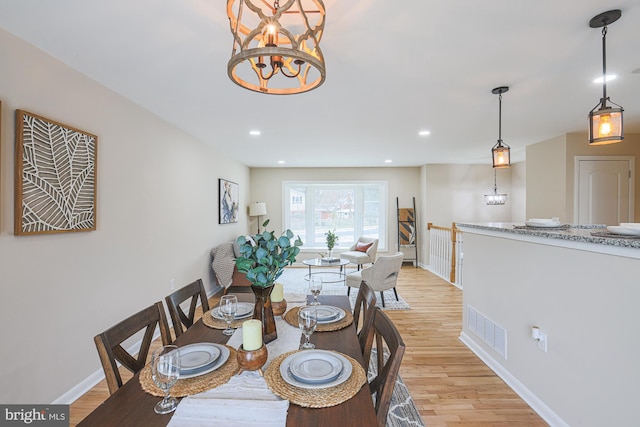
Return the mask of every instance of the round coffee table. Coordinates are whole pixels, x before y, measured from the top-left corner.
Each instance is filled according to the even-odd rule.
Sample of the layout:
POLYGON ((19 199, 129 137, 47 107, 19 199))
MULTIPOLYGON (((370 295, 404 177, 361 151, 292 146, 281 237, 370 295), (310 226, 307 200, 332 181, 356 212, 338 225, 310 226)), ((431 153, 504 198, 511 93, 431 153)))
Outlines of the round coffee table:
POLYGON ((309 280, 312 275, 321 275, 324 283, 338 283, 342 282, 346 284, 346 272, 344 271, 344 267, 351 262, 345 259, 337 258, 333 261, 326 261, 320 258, 315 258, 313 259, 307 259, 302 261, 304 265, 307 265, 309 269, 309 273, 305 276, 305 280, 309 280), (312 267, 321 267, 325 268, 338 267, 338 271, 312 271, 312 267))

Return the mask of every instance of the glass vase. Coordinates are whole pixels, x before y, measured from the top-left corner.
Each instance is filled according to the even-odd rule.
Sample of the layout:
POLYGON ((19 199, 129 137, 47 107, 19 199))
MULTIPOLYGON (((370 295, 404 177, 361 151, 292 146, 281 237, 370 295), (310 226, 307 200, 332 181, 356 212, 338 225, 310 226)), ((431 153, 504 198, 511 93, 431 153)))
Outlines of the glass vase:
POLYGON ((272 284, 267 287, 262 287, 250 285, 255 297, 255 300, 253 318, 261 321, 262 327, 263 343, 266 344, 276 339, 277 335, 276 325, 270 296, 274 285, 272 284))

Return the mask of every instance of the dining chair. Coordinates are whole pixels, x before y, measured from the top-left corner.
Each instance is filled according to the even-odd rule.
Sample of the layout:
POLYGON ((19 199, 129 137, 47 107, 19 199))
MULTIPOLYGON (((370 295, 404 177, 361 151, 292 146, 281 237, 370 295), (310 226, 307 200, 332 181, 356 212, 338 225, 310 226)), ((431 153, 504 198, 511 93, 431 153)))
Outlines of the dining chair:
MULTIPOLYGON (((356 298, 353 314, 353 324, 355 325, 361 352, 363 356, 367 345, 371 345, 370 341, 373 339, 372 329, 374 312, 376 301, 376 297, 374 291, 363 281, 360 286, 358 294, 356 298), (362 316, 362 323, 360 321, 362 316)), ((368 370, 370 358, 363 358, 363 369, 368 370)))
POLYGON ((377 307, 374 308, 373 331, 374 338, 365 350, 364 359, 371 359, 373 351, 373 344, 375 341, 375 350, 376 354, 375 359, 375 376, 369 381, 370 391, 375 397, 375 407, 378 423, 380 427, 385 427, 391 399, 401 363, 405 350, 405 345, 396 327, 385 313, 377 307))
POLYGON ((173 325, 175 337, 179 337, 186 329, 192 326, 195 320, 195 314, 198 302, 200 299, 202 313, 209 311, 210 307, 202 279, 199 279, 174 292, 165 298, 168 309, 173 325), (188 314, 184 312, 180 305, 190 299, 188 314))
POLYGON ((134 374, 141 370, 145 365, 156 327, 159 327, 163 345, 171 344, 171 337, 162 302, 159 301, 129 317, 98 335, 94 339, 104 372, 110 394, 114 393, 124 384, 117 364, 118 362, 134 374), (145 330, 137 355, 132 355, 121 346, 123 342, 137 333, 145 330))

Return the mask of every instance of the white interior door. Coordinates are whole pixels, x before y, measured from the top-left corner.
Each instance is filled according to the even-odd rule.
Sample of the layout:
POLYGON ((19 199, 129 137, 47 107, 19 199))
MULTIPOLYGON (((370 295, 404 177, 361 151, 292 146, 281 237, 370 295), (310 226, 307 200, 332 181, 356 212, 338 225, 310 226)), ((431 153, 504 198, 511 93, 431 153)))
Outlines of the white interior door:
POLYGON ((634 196, 633 191, 634 157, 576 157, 576 218, 578 224, 596 224, 617 225, 622 222, 633 222, 634 196))

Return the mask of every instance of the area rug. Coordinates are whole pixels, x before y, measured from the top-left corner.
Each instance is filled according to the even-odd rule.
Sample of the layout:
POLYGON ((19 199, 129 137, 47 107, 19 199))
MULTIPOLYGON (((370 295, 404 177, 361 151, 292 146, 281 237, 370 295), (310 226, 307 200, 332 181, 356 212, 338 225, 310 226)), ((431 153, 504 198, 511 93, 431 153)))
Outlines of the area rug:
MULTIPOLYGON (((401 377, 398 374, 392 396, 386 422, 386 427, 407 427, 411 426, 422 427, 426 427, 421 417, 408 390, 401 377)), ((369 381, 375 377, 377 368, 376 350, 375 347, 372 351, 368 377, 369 381)), ((385 356, 388 354, 385 348, 385 356)))
MULTIPOLYGON (((310 272, 307 267, 287 267, 277 281, 283 284, 284 293, 300 295, 309 295, 308 289, 309 283, 304 277, 310 272)), ((410 310, 409 304, 398 294, 399 301, 396 300, 393 290, 384 291, 385 299, 385 307, 382 307, 379 292, 376 292, 377 301, 376 305, 383 310, 410 310)), ((328 295, 347 295, 347 287, 342 280, 336 283, 323 283, 323 288, 321 294, 328 295)), ((350 299, 352 307, 355 305, 355 300, 357 296, 357 289, 351 289, 350 299)), ((325 275, 326 279, 333 280, 337 279, 337 274, 331 273, 329 269, 326 269, 328 274, 325 275)), ((312 268, 313 273, 320 272, 323 268, 312 268)), ((354 268, 349 268, 347 274, 357 270, 354 268)), ((336 267, 333 271, 338 272, 336 267)))

